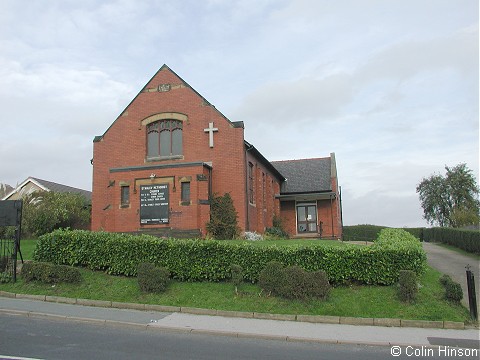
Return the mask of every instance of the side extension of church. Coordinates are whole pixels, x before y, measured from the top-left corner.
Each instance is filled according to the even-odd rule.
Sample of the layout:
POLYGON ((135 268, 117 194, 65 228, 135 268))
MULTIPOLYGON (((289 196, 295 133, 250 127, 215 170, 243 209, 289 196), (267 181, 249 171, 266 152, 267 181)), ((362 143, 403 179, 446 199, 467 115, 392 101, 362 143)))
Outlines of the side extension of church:
POLYGON ((273 225, 274 216, 280 217, 286 231, 293 237, 324 237, 337 238, 341 236, 341 209, 334 153, 324 158, 270 162, 251 144, 244 140, 244 122, 233 122, 228 119, 167 66, 163 65, 102 136, 95 137, 93 151, 92 230, 135 233, 142 232, 168 236, 206 236, 206 225, 210 219, 209 196, 230 193, 238 216, 238 223, 242 231, 255 231, 261 233, 273 225))

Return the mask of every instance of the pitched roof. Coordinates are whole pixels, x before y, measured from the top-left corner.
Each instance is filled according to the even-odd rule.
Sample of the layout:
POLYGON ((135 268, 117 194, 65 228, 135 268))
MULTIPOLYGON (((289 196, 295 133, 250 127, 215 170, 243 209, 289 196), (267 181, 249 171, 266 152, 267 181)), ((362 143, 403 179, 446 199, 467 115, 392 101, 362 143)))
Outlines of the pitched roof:
POLYGON ((92 193, 89 191, 69 186, 33 177, 30 177, 16 187, 13 191, 4 198, 5 199, 9 197, 15 193, 21 190, 24 186, 30 182, 32 182, 39 187, 46 191, 61 192, 66 192, 77 193, 82 195, 89 201, 91 201, 92 193))
POLYGON ((53 182, 40 179, 31 177, 30 178, 35 180, 39 183, 47 188, 51 191, 56 192, 65 192, 78 193, 84 196, 87 200, 91 200, 92 193, 89 191, 69 186, 53 182))
POLYGON ((331 168, 332 164, 330 157, 326 158, 319 158, 295 160, 277 161, 270 162, 286 179, 281 188, 281 194, 294 193, 311 193, 332 191, 331 175, 332 171, 331 168))
POLYGON ((119 120, 121 116, 139 96, 139 95, 143 93, 146 88, 151 82, 160 72, 165 70, 171 72, 174 76, 178 78, 180 82, 190 89, 198 96, 202 99, 205 104, 212 107, 222 117, 228 122, 232 124, 235 127, 243 127, 243 122, 240 121, 234 122, 231 121, 212 104, 207 100, 197 91, 182 78, 175 72, 164 63, 159 70, 153 75, 143 87, 140 91, 130 102, 125 108, 111 125, 106 130, 103 135, 95 136, 92 142, 97 142, 101 141, 101 140, 114 124, 118 120, 119 120))

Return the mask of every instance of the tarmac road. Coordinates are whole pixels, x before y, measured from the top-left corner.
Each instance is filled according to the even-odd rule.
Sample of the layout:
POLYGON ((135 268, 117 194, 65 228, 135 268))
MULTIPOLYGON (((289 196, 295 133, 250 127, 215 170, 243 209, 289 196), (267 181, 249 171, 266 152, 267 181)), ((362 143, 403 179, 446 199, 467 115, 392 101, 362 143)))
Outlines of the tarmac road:
POLYGON ((461 284, 463 290, 464 296, 461 303, 469 309, 467 284, 465 266, 470 265, 475 277, 475 285, 478 311, 480 315, 480 261, 473 257, 466 256, 454 251, 445 248, 435 243, 423 242, 423 247, 427 254, 427 261, 430 266, 445 274, 450 275, 453 280, 461 284))

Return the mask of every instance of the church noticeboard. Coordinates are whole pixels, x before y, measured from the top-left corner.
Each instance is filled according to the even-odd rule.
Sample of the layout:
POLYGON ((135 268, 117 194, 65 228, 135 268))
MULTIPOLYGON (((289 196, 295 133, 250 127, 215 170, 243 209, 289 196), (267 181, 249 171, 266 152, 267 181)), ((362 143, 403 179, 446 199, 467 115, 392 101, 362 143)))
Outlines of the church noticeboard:
POLYGON ((140 186, 140 223, 144 225, 153 224, 165 224, 169 223, 169 184, 159 184, 157 185, 144 185, 140 186))

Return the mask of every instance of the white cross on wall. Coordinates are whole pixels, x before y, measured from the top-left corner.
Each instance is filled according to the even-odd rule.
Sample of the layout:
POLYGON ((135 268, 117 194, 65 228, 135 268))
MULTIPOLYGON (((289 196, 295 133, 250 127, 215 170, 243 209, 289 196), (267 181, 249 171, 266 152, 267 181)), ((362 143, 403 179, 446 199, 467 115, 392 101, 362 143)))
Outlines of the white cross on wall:
POLYGON ((213 133, 218 131, 218 128, 214 128, 214 123, 212 122, 210 122, 208 128, 204 129, 204 132, 208 132, 209 134, 209 144, 210 148, 213 148, 214 146, 213 137, 213 133))

